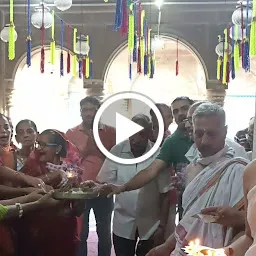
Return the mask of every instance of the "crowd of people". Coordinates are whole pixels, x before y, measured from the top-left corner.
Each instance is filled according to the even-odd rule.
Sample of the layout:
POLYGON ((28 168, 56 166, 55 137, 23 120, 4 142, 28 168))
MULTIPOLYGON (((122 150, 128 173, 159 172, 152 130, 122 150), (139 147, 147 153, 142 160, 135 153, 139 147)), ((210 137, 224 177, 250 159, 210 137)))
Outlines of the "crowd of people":
MULTIPOLYGON (((89 256, 87 245, 89 230, 89 216, 92 209, 95 215, 98 240, 98 256, 110 256, 113 243, 115 256, 153 256, 186 255, 183 249, 189 242, 199 239, 201 244, 213 248, 224 248, 227 256, 256 256, 256 248, 254 241, 256 227, 254 221, 256 184, 255 161, 252 161, 254 118, 250 120, 249 127, 237 133, 234 139, 228 138, 225 111, 217 104, 206 101, 194 101, 187 97, 179 97, 174 100, 170 107, 164 104, 156 104, 163 118, 165 130, 161 147, 149 159, 137 164, 125 165, 114 162, 104 156, 95 143, 92 130, 94 118, 101 104, 97 98, 89 96, 80 101, 80 111, 82 123, 64 133, 54 129, 49 129, 39 133, 36 124, 31 120, 21 120, 14 128, 10 119, 0 113, 0 256, 7 256, 89 256), (55 200, 52 195, 54 191, 64 191, 73 187, 89 187, 96 191, 99 196, 85 200, 55 200), (168 129, 174 118, 177 125, 176 130, 172 135, 168 129), (76 174, 74 179, 67 176, 70 170, 76 174), (179 223, 175 221, 178 213, 179 223)), ((158 135, 158 122, 154 112, 150 110, 150 117, 142 113, 134 116, 132 121, 145 128, 116 146, 116 132, 113 127, 100 123, 98 128, 100 138, 106 149, 116 156, 128 159, 140 157, 152 148, 158 135)))

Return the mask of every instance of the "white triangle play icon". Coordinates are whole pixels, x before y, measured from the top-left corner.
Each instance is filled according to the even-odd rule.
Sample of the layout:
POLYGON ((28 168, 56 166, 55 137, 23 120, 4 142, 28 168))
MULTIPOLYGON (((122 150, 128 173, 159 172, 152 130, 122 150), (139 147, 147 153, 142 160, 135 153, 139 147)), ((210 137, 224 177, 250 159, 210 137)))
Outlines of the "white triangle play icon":
POLYGON ((141 126, 132 121, 118 113, 116 113, 116 144, 118 144, 122 142, 130 137, 135 134, 144 129, 145 128, 141 126))

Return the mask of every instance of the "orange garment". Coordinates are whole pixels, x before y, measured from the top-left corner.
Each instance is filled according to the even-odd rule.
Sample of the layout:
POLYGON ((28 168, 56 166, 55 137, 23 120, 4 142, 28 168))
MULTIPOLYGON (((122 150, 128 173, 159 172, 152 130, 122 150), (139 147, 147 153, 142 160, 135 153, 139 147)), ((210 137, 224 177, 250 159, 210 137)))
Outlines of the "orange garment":
MULTIPOLYGON (((88 180, 93 180, 95 181, 105 159, 105 157, 97 147, 96 145, 91 147, 89 153, 84 157, 82 152, 87 149, 89 137, 86 133, 82 124, 68 130, 66 134, 67 138, 79 149, 81 155, 82 161, 80 166, 83 170, 82 179, 83 181, 88 180)), ((101 124, 99 128, 99 135, 102 143, 108 151, 115 145, 116 133, 114 128, 106 125, 101 124)))
MULTIPOLYGON (((14 245, 12 237, 11 230, 7 222, 1 222, 0 225, 0 255, 3 256, 10 256, 14 254, 14 245)), ((5 166, 15 170, 16 168, 16 161, 15 152, 11 151, 3 151, 0 156, 0 166, 5 166)))

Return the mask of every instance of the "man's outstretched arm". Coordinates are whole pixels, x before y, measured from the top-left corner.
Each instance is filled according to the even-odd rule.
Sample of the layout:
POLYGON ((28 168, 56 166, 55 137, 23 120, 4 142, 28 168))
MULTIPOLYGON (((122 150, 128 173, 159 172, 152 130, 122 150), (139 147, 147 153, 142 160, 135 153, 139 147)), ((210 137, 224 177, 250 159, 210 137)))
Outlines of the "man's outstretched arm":
POLYGON ((129 181, 126 183, 122 185, 117 185, 109 184, 112 190, 112 193, 108 195, 111 196, 114 194, 119 194, 126 191, 130 191, 138 189, 144 186, 150 182, 155 178, 158 176, 161 171, 162 170, 167 167, 167 164, 163 161, 159 159, 156 159, 150 166, 145 169, 141 171, 136 175, 129 181))

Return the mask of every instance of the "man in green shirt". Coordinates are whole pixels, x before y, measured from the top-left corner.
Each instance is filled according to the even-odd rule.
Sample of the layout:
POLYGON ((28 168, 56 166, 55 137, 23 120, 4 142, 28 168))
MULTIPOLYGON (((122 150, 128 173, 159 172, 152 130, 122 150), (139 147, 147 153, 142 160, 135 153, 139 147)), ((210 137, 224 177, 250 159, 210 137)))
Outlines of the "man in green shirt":
MULTIPOLYGON (((127 191, 135 190, 141 188, 147 184, 156 177, 164 169, 173 166, 176 172, 180 172, 188 163, 188 161, 185 156, 185 155, 193 143, 186 135, 185 125, 183 121, 186 118, 189 107, 195 102, 187 97, 178 97, 172 102, 171 107, 175 121, 178 126, 177 130, 171 136, 167 138, 162 147, 159 155, 155 161, 148 167, 139 173, 135 176, 128 182, 122 185, 114 185, 110 184, 109 186, 113 192, 109 196, 114 194, 118 194, 127 191)), ((179 202, 180 208, 181 210, 181 205, 179 202)))

